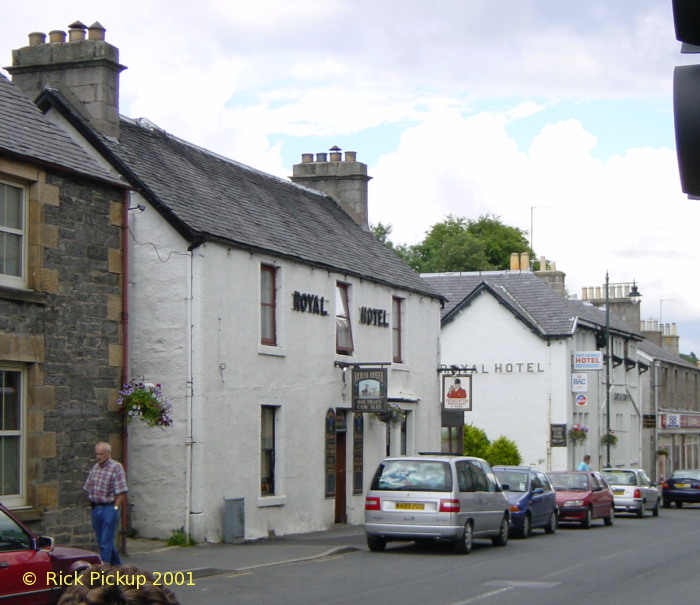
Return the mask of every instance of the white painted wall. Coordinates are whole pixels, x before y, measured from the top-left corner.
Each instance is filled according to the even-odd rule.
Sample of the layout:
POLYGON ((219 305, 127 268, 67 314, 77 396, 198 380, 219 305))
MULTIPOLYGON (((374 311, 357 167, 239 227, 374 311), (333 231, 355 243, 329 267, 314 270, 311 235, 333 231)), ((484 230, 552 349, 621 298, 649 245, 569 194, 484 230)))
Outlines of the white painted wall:
MULTIPOLYGON (((578 330, 574 337, 548 341, 539 337, 488 293, 484 291, 452 321, 443 327, 441 364, 476 366, 477 371, 473 377, 473 411, 465 413, 465 422, 483 429, 492 441, 503 435, 514 441, 518 446, 525 464, 548 470, 576 468, 584 453, 591 453, 594 468, 602 468, 606 461, 606 450, 599 442, 599 436, 605 429, 605 374, 603 370, 588 372, 587 404, 581 407, 574 402, 577 394, 572 392, 572 356, 574 351, 595 351, 595 337, 590 330, 578 330), (567 448, 550 447, 550 427, 552 423, 572 425, 577 422, 589 428, 588 439, 583 445, 575 446, 570 440, 567 448)), ((629 394, 625 400, 611 399, 611 428, 618 431, 619 444, 611 449, 611 464, 617 466, 633 465, 640 460, 640 417, 632 402, 640 401, 638 385, 639 377, 637 368, 627 371, 623 363, 612 371, 611 378, 615 392, 629 394)), ((627 344, 629 356, 633 359, 637 356, 634 343, 627 344)), ((623 350, 622 340, 615 339, 615 351, 623 350)))
MULTIPOLYGON (((439 303, 433 299, 299 264, 208 243, 188 253, 183 240, 151 209, 132 217, 132 273, 134 281, 130 294, 132 376, 143 375, 148 382, 159 382, 175 407, 174 426, 164 430, 134 423, 130 430, 130 472, 134 526, 144 535, 167 537, 173 529, 184 527, 198 540, 220 541, 223 537, 224 498, 244 498, 246 539, 325 529, 333 524, 335 500, 324 496, 325 441, 324 420, 328 409, 351 407, 350 369, 346 375, 333 362, 392 362, 392 329, 358 324, 359 306, 385 309, 391 314, 392 294, 405 298, 404 337, 406 363, 389 365, 389 397, 405 400, 400 406, 410 411, 408 431, 409 452, 439 448, 440 419, 437 368, 439 357, 439 303), (277 489, 274 497, 260 498, 260 406, 277 406, 277 489), (259 276, 261 263, 278 265, 278 347, 260 346, 259 276), (335 355, 335 280, 351 283, 351 309, 355 350, 353 357, 335 355), (292 310, 292 291, 322 295, 329 315, 323 316, 292 310), (192 412, 188 414, 188 380, 192 379, 192 412), (187 419, 192 420, 191 447, 187 419)), ((365 414, 364 457, 365 487, 385 452, 385 425, 365 414)), ((347 411, 347 511, 349 523, 361 523, 365 495, 352 495, 352 415, 347 411)), ((398 453, 399 432, 393 428, 392 453, 398 453)))

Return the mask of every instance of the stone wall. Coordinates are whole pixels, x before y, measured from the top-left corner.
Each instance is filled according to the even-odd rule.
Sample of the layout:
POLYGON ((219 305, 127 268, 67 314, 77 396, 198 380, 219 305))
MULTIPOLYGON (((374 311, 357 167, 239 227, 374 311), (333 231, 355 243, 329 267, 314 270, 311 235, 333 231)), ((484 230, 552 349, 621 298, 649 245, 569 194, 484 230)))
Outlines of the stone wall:
POLYGON ((0 173, 11 179, 14 174, 31 177, 28 193, 28 250, 29 254, 28 291, 3 288, 0 294, 0 361, 16 363, 25 368, 27 381, 25 446, 26 464, 26 504, 31 508, 17 512, 36 532, 54 536, 58 543, 95 547, 89 520, 89 506, 82 493, 82 485, 89 467, 94 461, 94 442, 101 440, 111 441, 115 458, 121 458, 121 422, 116 399, 122 376, 123 335, 122 330, 122 193, 119 189, 54 173, 49 173, 4 161, 0 157, 0 173))

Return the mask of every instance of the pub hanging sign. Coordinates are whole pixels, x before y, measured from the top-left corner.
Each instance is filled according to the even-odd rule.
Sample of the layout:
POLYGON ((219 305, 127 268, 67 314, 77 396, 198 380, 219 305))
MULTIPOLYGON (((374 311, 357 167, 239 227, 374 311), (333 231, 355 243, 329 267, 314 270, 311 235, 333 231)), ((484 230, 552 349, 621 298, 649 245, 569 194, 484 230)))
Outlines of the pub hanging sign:
POLYGON ((366 368, 354 367, 352 373, 352 408, 353 412, 380 412, 386 409, 387 405, 387 368, 366 368))

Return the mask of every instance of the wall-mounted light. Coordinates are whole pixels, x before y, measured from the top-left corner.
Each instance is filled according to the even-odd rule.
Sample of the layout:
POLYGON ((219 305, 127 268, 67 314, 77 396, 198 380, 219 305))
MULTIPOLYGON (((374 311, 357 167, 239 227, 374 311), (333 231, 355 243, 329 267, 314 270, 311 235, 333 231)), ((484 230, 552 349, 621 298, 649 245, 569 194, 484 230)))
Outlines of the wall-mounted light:
POLYGON ((137 210, 142 213, 143 212, 145 211, 146 207, 146 206, 142 204, 138 204, 137 206, 128 208, 128 211, 133 211, 137 210))

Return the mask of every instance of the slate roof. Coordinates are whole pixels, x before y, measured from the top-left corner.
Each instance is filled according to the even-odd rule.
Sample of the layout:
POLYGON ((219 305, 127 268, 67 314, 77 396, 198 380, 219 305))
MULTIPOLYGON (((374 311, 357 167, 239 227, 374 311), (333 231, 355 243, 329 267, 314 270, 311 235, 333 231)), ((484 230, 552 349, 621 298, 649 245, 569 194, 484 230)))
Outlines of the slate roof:
POLYGON ((698 367, 678 356, 655 344, 647 339, 638 344, 638 349, 653 359, 672 364, 700 371, 698 367))
MULTIPOLYGON (((502 271, 504 272, 482 272, 422 274, 423 279, 447 299, 442 312, 442 325, 449 323, 481 293, 489 292, 538 335, 543 338, 570 337, 575 333, 578 325, 595 330, 604 329, 606 324, 605 311, 575 299, 568 299, 560 295, 541 279, 530 272, 502 271)), ((631 330, 618 318, 610 314, 610 328, 613 332, 637 339, 641 339, 641 335, 631 330)))
POLYGON ((180 234, 194 245, 208 240, 275 255, 436 298, 442 298, 424 280, 370 233, 360 228, 330 196, 254 169, 177 138, 147 121, 121 117, 119 141, 105 137, 92 128, 59 91, 47 89, 39 101, 39 107, 53 106, 65 116, 132 186, 139 190, 180 234))
POLYGON ((126 185, 113 177, 92 158, 62 129, 49 121, 29 98, 9 80, 0 73, 0 151, 19 160, 51 167, 108 182, 112 184, 126 185))

